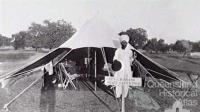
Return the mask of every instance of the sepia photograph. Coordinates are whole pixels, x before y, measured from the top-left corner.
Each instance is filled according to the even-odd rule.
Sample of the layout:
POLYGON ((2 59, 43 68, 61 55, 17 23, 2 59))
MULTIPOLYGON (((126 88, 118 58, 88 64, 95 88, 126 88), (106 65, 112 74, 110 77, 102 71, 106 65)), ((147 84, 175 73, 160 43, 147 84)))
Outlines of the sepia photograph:
POLYGON ((200 0, 0 0, 0 112, 200 112, 200 13, 200 0))

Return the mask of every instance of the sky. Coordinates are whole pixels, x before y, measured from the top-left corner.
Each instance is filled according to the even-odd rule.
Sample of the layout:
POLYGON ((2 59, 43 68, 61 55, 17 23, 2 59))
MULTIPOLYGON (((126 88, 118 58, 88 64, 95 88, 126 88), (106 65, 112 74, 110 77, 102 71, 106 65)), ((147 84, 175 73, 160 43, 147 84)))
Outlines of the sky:
POLYGON ((62 19, 66 21, 71 23, 77 30, 87 21, 94 17, 97 13, 117 32, 124 31, 130 28, 144 28, 148 33, 148 38, 160 38, 164 39, 168 43, 172 43, 179 39, 184 39, 194 41, 200 41, 200 13, 200 0, 0 0, 0 34, 10 37, 11 35, 19 32, 20 31, 27 30, 32 22, 41 23, 45 20, 49 20, 54 21, 62 19))

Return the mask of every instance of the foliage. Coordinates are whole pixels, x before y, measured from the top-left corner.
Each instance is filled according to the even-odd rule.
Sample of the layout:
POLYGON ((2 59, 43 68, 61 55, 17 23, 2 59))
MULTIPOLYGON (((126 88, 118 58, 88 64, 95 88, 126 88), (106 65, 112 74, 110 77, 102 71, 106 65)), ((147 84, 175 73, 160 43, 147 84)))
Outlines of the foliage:
POLYGON ((191 42, 190 42, 186 40, 177 40, 175 44, 174 45, 173 47, 172 45, 172 49, 179 52, 183 52, 183 54, 184 52, 183 57, 186 55, 189 55, 192 49, 192 47, 191 42))
POLYGON ((10 43, 11 39, 7 37, 0 34, 0 47, 3 46, 10 46, 10 43))
POLYGON ((153 52, 151 51, 156 51, 157 52, 158 51, 157 47, 158 43, 157 38, 153 38, 148 40, 146 45, 144 47, 145 50, 149 51, 153 52))
POLYGON ((20 32, 12 35, 12 39, 13 37, 15 39, 13 43, 13 46, 15 49, 16 50, 20 48, 24 49, 25 47, 25 37, 26 33, 23 31, 20 32))
POLYGON ((157 48, 159 52, 160 51, 164 53, 165 52, 169 51, 170 47, 170 45, 166 44, 164 39, 159 39, 157 44, 157 48))
POLYGON ((66 22, 67 21, 61 20, 56 21, 58 22, 51 22, 48 20, 43 21, 44 25, 42 25, 34 23, 29 27, 29 31, 28 32, 31 38, 32 42, 31 46, 37 49, 42 47, 50 49, 57 47, 67 40, 74 34, 76 30, 73 28, 71 24, 66 22))
POLYGON ((196 52, 200 52, 200 41, 198 42, 194 42, 190 43, 192 44, 192 51, 196 52))
POLYGON ((51 22, 47 20, 44 21, 45 26, 46 30, 45 28, 44 44, 45 46, 43 47, 51 49, 57 47, 67 40, 74 34, 76 30, 70 25, 72 24, 69 24, 63 20, 60 20, 56 22, 51 22))
POLYGON ((192 46, 190 45, 189 41, 185 40, 177 40, 173 46, 172 47, 173 50, 175 51, 182 52, 191 51, 192 46))
POLYGON ((71 24, 72 23, 67 23, 67 22, 63 20, 59 20, 55 22, 52 22, 48 20, 44 20, 46 21, 43 21, 43 26, 42 24, 32 23, 30 27, 29 27, 27 31, 22 31, 12 36, 14 39, 15 37, 14 45, 15 49, 27 47, 31 47, 36 49, 37 52, 38 48, 47 48, 51 50, 53 48, 55 48, 59 46, 64 42, 70 38, 75 32, 76 31, 71 24))
POLYGON ((144 49, 151 52, 155 52, 158 53, 158 51, 161 52, 165 53, 165 52, 169 51, 170 47, 170 45, 166 44, 164 39, 161 39, 157 40, 157 38, 151 38, 153 39, 149 39, 147 43, 144 47, 144 49))
POLYGON ((38 48, 42 48, 44 44, 43 44, 45 33, 44 35, 45 29, 45 27, 40 24, 34 23, 33 22, 29 28, 28 27, 27 35, 28 35, 26 39, 27 47, 32 47, 36 49, 36 52, 38 48))
POLYGON ((147 36, 148 38, 147 31, 145 29, 141 28, 134 29, 130 28, 128 30, 120 32, 119 35, 128 35, 130 37, 130 41, 129 42, 133 47, 138 48, 142 48, 146 43, 148 39, 147 36))

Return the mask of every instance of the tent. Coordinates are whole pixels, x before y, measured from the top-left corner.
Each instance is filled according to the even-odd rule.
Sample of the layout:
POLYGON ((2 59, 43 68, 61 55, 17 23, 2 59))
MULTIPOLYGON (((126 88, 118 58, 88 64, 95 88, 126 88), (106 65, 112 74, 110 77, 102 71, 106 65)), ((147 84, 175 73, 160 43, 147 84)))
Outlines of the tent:
MULTIPOLYGON (((12 72, 1 77, 0 78, 6 78, 15 77, 20 75, 24 73, 30 72, 35 69, 50 62, 52 60, 54 61, 52 65, 55 65, 59 62, 65 57, 76 49, 93 47, 91 48, 111 48, 111 50, 105 50, 106 58, 108 57, 108 58, 112 59, 113 55, 113 51, 117 48, 121 46, 120 45, 119 40, 118 42, 119 37, 118 33, 114 32, 112 28, 101 18, 97 16, 86 22, 80 29, 77 33, 76 33, 68 40, 60 46, 54 50, 38 60, 35 61, 27 65, 12 72), (112 53, 109 53, 109 51, 112 51, 112 53)), ((170 82, 178 80, 175 73, 174 73, 163 66, 155 62, 141 53, 137 50, 130 46, 137 54, 137 59, 148 71, 152 76, 158 79, 162 79, 168 82, 170 82)))
MULTIPOLYGON (((19 76, 23 76, 25 74, 33 71, 47 64, 52 61, 54 66, 58 64, 60 62, 66 57, 71 55, 71 58, 75 58, 78 59, 82 56, 84 57, 82 53, 86 52, 82 49, 86 49, 91 48, 96 50, 94 51, 98 51, 96 55, 102 59, 97 62, 105 64, 107 64, 107 62, 112 62, 112 61, 116 48, 120 47, 119 38, 119 37, 118 33, 114 32, 112 28, 102 19, 98 16, 97 16, 86 22, 80 29, 76 34, 75 34, 68 40, 60 46, 54 50, 43 57, 14 71, 10 73, 0 77, 0 82, 5 82, 3 81, 8 80, 19 76)), ((155 62, 141 53, 137 50, 130 46, 127 47, 129 47, 134 51, 137 53, 137 59, 140 63, 149 72, 151 76, 158 79, 162 79, 168 82, 176 81, 179 80, 176 76, 176 74, 159 64, 155 62)), ((6 108, 18 97, 26 90, 39 80, 39 78, 35 81, 23 91, 16 97, 7 104, 6 103, 5 108, 6 108)), ((99 72, 98 70, 97 73, 99 72)))

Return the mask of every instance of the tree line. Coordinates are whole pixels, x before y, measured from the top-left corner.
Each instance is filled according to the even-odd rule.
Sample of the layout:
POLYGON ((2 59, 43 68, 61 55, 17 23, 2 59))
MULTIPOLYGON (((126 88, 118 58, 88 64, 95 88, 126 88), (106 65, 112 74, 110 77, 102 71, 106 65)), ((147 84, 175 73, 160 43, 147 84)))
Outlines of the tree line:
POLYGON ((127 35, 131 38, 130 39, 129 43, 134 47, 139 49, 143 49, 149 52, 159 53, 157 52, 165 53, 170 51, 174 51, 179 52, 186 54, 192 52, 190 51, 196 52, 200 52, 200 41, 196 42, 192 42, 188 40, 178 40, 174 43, 169 44, 165 42, 165 40, 161 38, 160 39, 156 38, 154 38, 148 39, 148 35, 146 30, 142 28, 138 28, 134 29, 133 28, 129 28, 129 29, 125 31, 122 31, 118 34, 121 35, 127 35))
POLYGON ((57 47, 70 38, 76 31, 76 29, 70 24, 72 23, 67 23, 67 22, 63 20, 59 20, 55 22, 52 22, 48 20, 44 20, 46 21, 43 21, 43 24, 33 23, 28 28, 26 31, 21 31, 18 33, 12 35, 13 41, 14 39, 12 46, 16 49, 22 48, 23 49, 26 47, 30 47, 35 48, 36 52, 39 48, 46 48, 51 50, 52 49, 57 47))
MULTIPOLYGON (((47 20, 43 20, 43 24, 33 23, 30 25, 26 31, 21 31, 17 33, 12 35, 12 39, 4 36, 0 35, 0 46, 7 46, 12 45, 16 50, 19 49, 23 49, 27 47, 30 47, 35 48, 36 51, 41 48, 45 48, 50 49, 50 50, 59 46, 70 38, 76 31, 76 29, 69 23, 63 20, 59 20, 54 22, 47 20)), ((138 28, 134 29, 133 28, 129 28, 129 29, 120 32, 119 35, 127 35, 131 38, 130 39, 129 43, 134 47, 138 49, 143 49, 149 52, 160 53, 158 52, 165 53, 171 51, 182 52, 186 54, 191 51, 200 52, 200 41, 198 42, 193 42, 186 40, 178 40, 174 43, 170 44, 166 43, 164 39, 160 38, 161 39, 155 38, 148 39, 148 34, 146 30, 142 28, 138 28)))
POLYGON ((11 38, 7 38, 7 37, 0 34, 0 47, 3 46, 10 46, 11 44, 10 45, 11 38))

